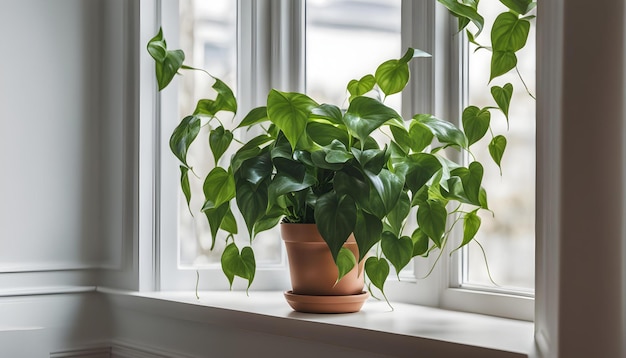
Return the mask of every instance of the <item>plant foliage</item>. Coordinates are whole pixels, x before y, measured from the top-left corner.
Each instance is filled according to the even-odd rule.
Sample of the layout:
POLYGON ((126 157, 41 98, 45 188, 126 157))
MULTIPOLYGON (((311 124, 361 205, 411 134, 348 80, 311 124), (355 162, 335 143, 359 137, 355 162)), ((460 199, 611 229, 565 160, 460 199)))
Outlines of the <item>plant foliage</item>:
MULTIPOLYGON (((487 149, 499 168, 506 148, 506 137, 492 134, 490 110, 500 110, 507 118, 513 90, 512 83, 490 88, 496 106, 483 108, 469 106, 463 111, 461 127, 429 114, 418 114, 406 119, 371 93, 379 90, 385 97, 402 91, 410 78, 409 64, 416 57, 425 57, 423 52, 409 48, 401 58, 383 62, 375 71, 347 84, 349 103, 345 110, 331 104, 320 104, 305 94, 272 90, 268 93, 266 105, 251 110, 229 131, 218 117, 225 113, 236 118, 237 101, 230 88, 221 80, 214 78, 214 99, 199 99, 195 112, 184 118, 171 135, 170 148, 180 162, 180 182, 188 205, 193 195, 189 185, 189 174, 194 171, 187 161, 188 146, 198 138, 202 126, 210 127, 208 140, 214 159, 214 168, 204 177, 202 210, 207 218, 214 244, 219 230, 228 233, 222 257, 222 268, 230 283, 238 276, 252 283, 255 272, 254 252, 249 245, 240 250, 233 241, 238 228, 233 210, 239 210, 251 242, 258 233, 275 226, 280 222, 315 223, 335 259, 341 277, 359 261, 366 259, 365 271, 371 284, 382 291, 391 264, 398 273, 414 256, 423 256, 446 247, 451 228, 459 222, 463 225, 462 247, 473 240, 480 227, 479 210, 488 210, 486 191, 482 186, 483 164, 475 161, 465 165, 448 160, 444 149, 460 151, 472 158, 471 149, 489 133, 492 137, 487 149), (352 232, 355 236, 359 250, 358 258, 342 246, 352 232), (259 134, 243 144, 234 140, 237 131, 246 132, 252 128, 259 134), (389 137, 389 142, 381 143, 372 135, 383 130, 389 137), (405 233, 407 220, 416 221, 419 226, 405 233), (220 165, 220 159, 227 153, 233 153, 227 165, 220 165)), ((492 52, 490 81, 515 68, 517 59, 515 53, 525 46, 531 18, 526 15, 536 4, 528 0, 500 0, 510 9, 495 20, 491 34, 491 47, 479 46, 492 52)), ((156 77, 160 90, 166 87, 180 70, 196 70, 183 64, 184 52, 168 50, 161 29, 149 43, 148 50, 156 65, 156 77)), ((459 21, 459 31, 473 24, 477 30, 475 34, 467 30, 470 41, 475 42, 484 25, 484 20, 477 10, 478 1, 456 0, 439 0, 459 21)))

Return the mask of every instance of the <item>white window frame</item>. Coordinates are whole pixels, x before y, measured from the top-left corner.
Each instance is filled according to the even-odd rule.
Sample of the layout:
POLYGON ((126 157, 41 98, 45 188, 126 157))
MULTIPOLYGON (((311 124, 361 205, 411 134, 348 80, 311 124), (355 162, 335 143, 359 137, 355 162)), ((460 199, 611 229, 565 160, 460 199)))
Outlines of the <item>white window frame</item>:
MULTIPOLYGON (((266 102, 263 94, 272 88, 288 91, 302 91, 304 87, 304 25, 304 0, 238 0, 238 95, 241 113, 266 102)), ((433 54, 433 59, 420 59, 411 63, 414 80, 403 94, 402 111, 406 119, 415 113, 431 113, 441 118, 459 118, 464 100, 463 95, 466 84, 461 82, 464 64, 460 59, 467 44, 458 36, 452 36, 456 31, 456 22, 436 0, 413 1, 402 0, 402 48, 415 47, 433 54)), ((417 259, 414 263, 414 277, 403 277, 401 283, 391 277, 386 284, 387 295, 393 300, 417 304, 533 321, 534 317, 534 299, 506 292, 479 291, 460 287, 462 265, 459 254, 443 253, 433 272, 425 279, 415 278, 425 276, 435 262, 436 254, 426 259, 417 259)), ((156 227, 154 284, 156 290, 191 290, 197 282, 195 269, 178 269, 177 212, 178 174, 170 168, 176 167, 176 160, 167 150, 169 135, 176 124, 171 121, 159 124, 154 132, 160 139, 155 147, 155 173, 155 184, 159 189, 155 190, 154 201, 158 210, 153 216, 156 227)), ((281 265, 258 268, 253 288, 259 290, 289 288, 285 262, 281 265)), ((161 0, 161 22, 166 31, 169 47, 177 49, 178 5, 177 0, 161 0)), ((157 101, 157 118, 177 118, 177 88, 175 81, 159 95, 155 94, 157 101)), ((228 290, 228 283, 219 267, 212 269, 200 269, 199 290, 228 290)), ((234 289, 245 289, 245 281, 236 279, 234 289)))

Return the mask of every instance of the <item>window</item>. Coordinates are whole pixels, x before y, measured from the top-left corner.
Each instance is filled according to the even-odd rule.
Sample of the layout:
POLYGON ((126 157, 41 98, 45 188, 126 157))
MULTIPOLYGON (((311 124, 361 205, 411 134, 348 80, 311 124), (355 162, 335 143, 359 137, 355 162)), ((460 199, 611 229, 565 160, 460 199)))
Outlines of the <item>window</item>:
MULTIPOLYGON (((495 165, 485 166, 484 185, 490 188, 489 204, 496 217, 483 212, 481 230, 477 239, 484 248, 493 280, 502 288, 532 295, 534 289, 535 195, 535 100, 530 96, 535 94, 535 38, 534 21, 531 28, 526 47, 518 54, 518 64, 519 76, 515 70, 493 81, 489 86, 513 83, 514 89, 507 130, 507 121, 499 111, 492 111, 492 123, 497 133, 506 133, 508 143, 503 163, 502 176, 495 165), (529 95, 524 86, 528 86, 529 95)), ((483 50, 474 51, 475 46, 470 46, 466 55, 468 60, 468 102, 481 108, 494 104, 491 95, 486 89, 489 76, 490 53, 483 50)), ((473 243, 463 251, 464 273, 462 279, 462 287, 487 288, 494 288, 487 271, 482 251, 477 244, 473 243)), ((491 24, 497 15, 507 9, 497 2, 484 2, 479 5, 480 12, 485 15, 487 24, 491 24)), ((475 155, 486 162, 490 161, 486 143, 482 146, 477 145, 475 149, 483 149, 475 155)), ((485 27, 482 38, 491 32, 491 28, 485 27)))
MULTIPOLYGON (((345 93, 328 91, 325 85, 333 89, 342 88, 352 79, 375 70, 374 66, 386 59, 398 57, 408 45, 430 52, 434 58, 412 63, 413 82, 404 97, 390 97, 387 102, 407 115, 430 112, 442 118, 460 118, 461 101, 467 93, 461 91, 463 82, 462 49, 466 45, 459 35, 454 36, 456 23, 435 0, 416 2, 405 0, 350 1, 346 0, 309 0, 305 2, 267 2, 222 0, 211 2, 210 8, 204 9, 206 1, 181 1, 181 18, 170 19, 167 36, 171 48, 178 46, 172 30, 180 27, 180 35, 193 34, 193 41, 181 39, 180 44, 196 66, 209 69, 213 74, 225 80, 236 90, 240 103, 239 114, 266 101, 258 96, 273 87, 285 90, 306 88, 311 96, 322 102, 346 105, 345 93), (375 19, 364 23, 363 18, 375 19)), ((165 149, 162 154, 160 283, 162 289, 192 289, 196 281, 196 269, 200 271, 200 289, 227 289, 229 284, 219 268, 219 257, 209 251, 211 239, 203 219, 191 217, 179 192, 173 157, 165 149)), ((476 258, 476 250, 473 246, 462 255, 443 255, 435 270, 423 280, 435 262, 434 255, 425 260, 416 260, 414 268, 408 272, 410 278, 400 282, 390 281, 387 287, 391 296, 399 300, 458 309, 507 315, 511 304, 519 301, 519 297, 507 293, 502 295, 484 295, 473 288, 487 283, 480 275, 485 272, 483 261, 476 258)), ((262 248, 256 247, 258 268, 253 289, 285 289, 289 286, 281 240, 277 232, 266 232, 264 237, 254 242, 268 244, 262 248)), ((184 81, 180 81, 180 101, 175 100, 174 91, 165 92, 162 99, 164 108, 179 103, 188 107, 182 113, 187 113, 211 82, 207 76, 199 72, 194 75, 186 72, 184 81)), ((162 143, 166 143, 175 124, 164 121, 181 115, 163 116, 162 143)), ((512 316, 532 319, 532 299, 522 299, 523 312, 512 316)), ((490 238, 480 241, 485 245, 489 262, 496 272, 498 253, 491 254, 490 238)), ((502 285, 533 288, 526 284, 506 281, 502 285)), ((528 81, 533 77, 532 70, 521 69, 528 81)), ((244 289, 242 280, 235 280, 236 285, 244 289)), ((524 105, 519 105, 531 113, 535 111, 524 105)), ((530 209, 527 214, 533 219, 534 210, 530 209)), ((495 181, 504 181, 496 172, 495 181)), ((470 86, 475 82, 474 77, 469 77, 470 86)), ((486 90, 485 80, 478 84, 486 90)), ((198 147, 198 153, 210 153, 198 147)), ((521 150, 532 159, 532 153, 521 150)))

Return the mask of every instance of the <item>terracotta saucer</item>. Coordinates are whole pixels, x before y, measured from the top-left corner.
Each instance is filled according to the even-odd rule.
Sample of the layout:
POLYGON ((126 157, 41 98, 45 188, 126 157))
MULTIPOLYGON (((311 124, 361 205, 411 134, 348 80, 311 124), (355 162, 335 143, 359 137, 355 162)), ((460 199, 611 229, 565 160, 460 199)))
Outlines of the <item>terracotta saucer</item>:
POLYGON ((365 300, 369 297, 369 293, 365 291, 359 294, 354 295, 334 296, 321 296, 303 295, 295 294, 291 291, 287 291, 283 294, 290 306, 296 311, 310 313, 345 313, 358 312, 364 304, 365 300))

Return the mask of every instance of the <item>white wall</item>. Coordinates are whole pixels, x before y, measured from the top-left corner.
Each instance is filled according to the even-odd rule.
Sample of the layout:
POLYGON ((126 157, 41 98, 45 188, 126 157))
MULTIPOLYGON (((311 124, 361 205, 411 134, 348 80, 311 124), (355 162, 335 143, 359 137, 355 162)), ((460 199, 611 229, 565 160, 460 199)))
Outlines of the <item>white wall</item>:
POLYGON ((123 0, 0 0, 0 134, 0 268, 0 357, 40 357, 57 351, 57 356, 69 356, 66 350, 109 344, 108 309, 95 291, 102 267, 117 270, 124 268, 123 243, 123 187, 125 180, 123 146, 125 112, 123 60, 123 21, 126 14, 123 0))

